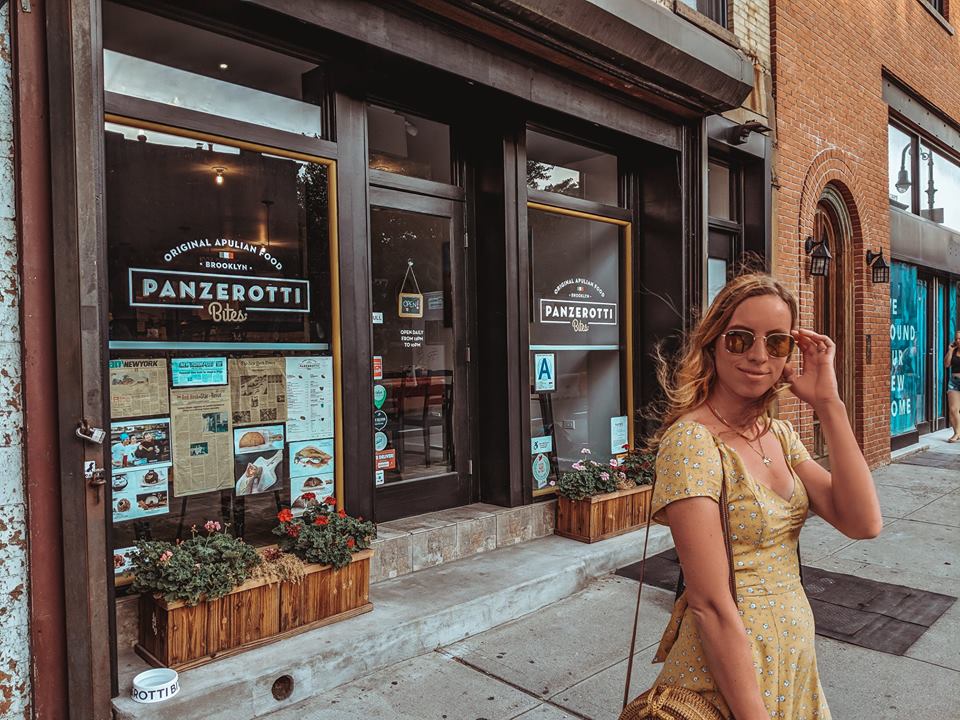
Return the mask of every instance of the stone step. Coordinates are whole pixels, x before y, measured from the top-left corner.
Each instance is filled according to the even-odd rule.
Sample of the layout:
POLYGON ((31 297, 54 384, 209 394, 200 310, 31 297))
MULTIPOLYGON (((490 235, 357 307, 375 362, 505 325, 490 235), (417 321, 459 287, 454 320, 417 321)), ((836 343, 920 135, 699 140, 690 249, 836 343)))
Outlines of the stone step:
MULTIPOLYGON (((120 696, 113 701, 116 720, 179 720, 202 717, 206 720, 248 720, 298 703, 364 675, 490 629, 537 610, 584 589, 592 580, 639 560, 643 549, 643 530, 588 545, 554 535, 482 553, 374 584, 371 589, 372 612, 182 672, 180 693, 170 700, 150 705, 134 703, 129 696, 133 675, 147 667, 127 650, 121 659, 120 696), (272 689, 285 675, 293 691, 281 700, 275 699, 272 689)), ((668 528, 653 526, 650 532, 649 556, 673 546, 668 528)))

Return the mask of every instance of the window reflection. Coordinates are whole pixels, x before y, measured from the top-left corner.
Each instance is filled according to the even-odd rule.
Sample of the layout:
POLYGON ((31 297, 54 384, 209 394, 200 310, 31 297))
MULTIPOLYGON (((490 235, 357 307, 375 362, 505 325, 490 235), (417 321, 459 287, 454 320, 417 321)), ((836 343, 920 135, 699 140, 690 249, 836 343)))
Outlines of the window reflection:
POLYGON ((925 143, 922 143, 920 157, 920 178, 926 177, 926 181, 921 186, 921 216, 960 231, 960 166, 954 161, 925 143))
POLYGON ((374 105, 368 105, 367 112, 369 154, 369 166, 373 169, 449 184, 451 180, 450 130, 448 125, 411 114, 374 105))
POLYGON ((912 186, 913 182, 911 150, 912 146, 912 137, 894 125, 890 125, 888 135, 888 169, 889 199, 891 206, 908 211, 912 210, 912 186))
POLYGON ((323 80, 322 69, 315 64, 148 13, 108 2, 103 5, 104 57, 104 87, 106 91, 319 138, 323 130, 321 109, 317 104, 322 97, 323 80))
POLYGON ((533 131, 527 131, 527 184, 530 189, 556 193, 614 205, 618 203, 617 180, 617 158, 610 154, 533 131))

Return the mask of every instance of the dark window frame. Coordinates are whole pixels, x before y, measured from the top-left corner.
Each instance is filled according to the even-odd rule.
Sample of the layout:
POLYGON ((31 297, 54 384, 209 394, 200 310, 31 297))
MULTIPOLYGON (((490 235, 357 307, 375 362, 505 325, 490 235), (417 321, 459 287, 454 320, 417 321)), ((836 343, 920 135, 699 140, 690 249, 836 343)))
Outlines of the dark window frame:
MULTIPOLYGON (((912 150, 910 164, 911 178, 913 179, 911 191, 911 208, 908 214, 921 217, 923 185, 921 178, 921 153, 924 145, 934 150, 941 155, 948 161, 960 168, 960 155, 955 150, 936 138, 920 129, 914 124, 897 114, 891 113, 888 119, 888 128, 892 126, 910 137, 912 150)), ((936 224, 949 228, 945 223, 936 224)))
POLYGON ((695 4, 691 5, 687 0, 679 0, 686 6, 714 22, 724 28, 728 28, 727 21, 727 0, 690 0, 695 4))

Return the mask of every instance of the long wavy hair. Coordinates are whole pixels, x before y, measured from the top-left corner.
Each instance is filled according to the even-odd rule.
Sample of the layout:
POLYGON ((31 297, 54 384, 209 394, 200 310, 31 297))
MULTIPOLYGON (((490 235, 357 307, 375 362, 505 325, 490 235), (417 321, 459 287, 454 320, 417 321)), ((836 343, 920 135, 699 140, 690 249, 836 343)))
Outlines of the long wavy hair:
MULTIPOLYGON (((668 357, 659 344, 654 351, 658 379, 663 393, 662 399, 652 407, 649 415, 659 423, 656 431, 648 438, 647 448, 656 451, 664 433, 679 418, 703 404, 714 388, 717 378, 714 348, 716 340, 725 330, 737 307, 748 298, 769 295, 777 296, 787 304, 791 317, 791 330, 796 329, 798 318, 798 304, 793 294, 769 274, 756 272, 737 276, 722 288, 694 328, 689 331, 681 348, 676 357, 668 357)), ((756 416, 771 420, 774 401, 788 386, 779 381, 756 401, 756 416)))

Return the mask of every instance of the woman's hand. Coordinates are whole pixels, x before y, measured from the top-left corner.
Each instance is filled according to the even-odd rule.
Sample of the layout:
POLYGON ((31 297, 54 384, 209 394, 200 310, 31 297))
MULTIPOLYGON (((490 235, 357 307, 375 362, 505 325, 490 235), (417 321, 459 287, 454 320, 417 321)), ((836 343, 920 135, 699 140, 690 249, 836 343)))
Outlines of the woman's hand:
POLYGON ((824 404, 839 401, 838 385, 834 365, 836 346, 829 337, 804 329, 792 331, 803 358, 803 374, 798 374, 789 363, 784 367, 783 379, 790 384, 790 388, 794 395, 811 406, 816 410, 824 404))

